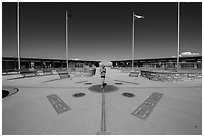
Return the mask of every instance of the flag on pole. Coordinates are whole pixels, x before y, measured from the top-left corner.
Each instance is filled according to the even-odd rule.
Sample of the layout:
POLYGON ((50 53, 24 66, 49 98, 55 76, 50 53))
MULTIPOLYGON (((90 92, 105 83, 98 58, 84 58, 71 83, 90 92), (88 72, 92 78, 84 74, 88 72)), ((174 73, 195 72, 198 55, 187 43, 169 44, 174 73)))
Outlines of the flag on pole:
POLYGON ((68 14, 68 19, 71 19, 71 14, 68 14))
POLYGON ((145 17, 142 16, 134 14, 134 20, 136 18, 141 19, 145 17))

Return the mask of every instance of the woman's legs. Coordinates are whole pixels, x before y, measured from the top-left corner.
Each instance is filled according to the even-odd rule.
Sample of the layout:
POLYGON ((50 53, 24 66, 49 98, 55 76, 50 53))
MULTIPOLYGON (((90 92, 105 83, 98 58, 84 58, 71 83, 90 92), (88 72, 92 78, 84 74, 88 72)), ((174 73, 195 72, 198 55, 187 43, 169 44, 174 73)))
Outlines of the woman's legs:
POLYGON ((101 87, 103 87, 105 82, 105 78, 103 77, 100 79, 102 80, 102 84, 101 87))

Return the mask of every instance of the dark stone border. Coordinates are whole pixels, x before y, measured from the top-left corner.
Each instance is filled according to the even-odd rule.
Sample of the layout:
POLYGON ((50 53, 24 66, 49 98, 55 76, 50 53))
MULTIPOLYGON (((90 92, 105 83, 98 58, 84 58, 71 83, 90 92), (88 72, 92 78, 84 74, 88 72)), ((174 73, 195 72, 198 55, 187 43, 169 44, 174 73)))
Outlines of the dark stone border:
POLYGON ((71 96, 75 97, 81 97, 85 96, 85 93, 79 92, 80 93, 76 93, 71 96))
POLYGON ((75 84, 81 84, 79 83, 89 82, 87 81, 77 81, 79 82, 75 82, 75 84))
POLYGON ((2 90, 2 98, 4 98, 8 96, 9 95, 9 91, 5 90, 2 90))
POLYGON ((85 85, 91 85, 93 83, 85 83, 85 85))
POLYGON ((122 85, 124 83, 116 82, 118 83, 114 83, 117 85, 122 85))
POLYGON ((118 90, 118 87, 117 87, 113 85, 109 85, 105 84, 104 87, 101 87, 101 85, 94 85, 89 87, 89 90, 96 93, 102 93, 104 90, 104 93, 110 93, 118 90))
POLYGON ((130 84, 134 84, 139 85, 139 83, 132 82, 119 80, 113 80, 115 81, 125 83, 130 84))
POLYGON ((12 95, 17 93, 19 90, 18 88, 2 88, 2 98, 5 98, 12 95))
POLYGON ((136 94, 125 92, 121 94, 124 96, 127 97, 134 97, 135 95, 136 94))

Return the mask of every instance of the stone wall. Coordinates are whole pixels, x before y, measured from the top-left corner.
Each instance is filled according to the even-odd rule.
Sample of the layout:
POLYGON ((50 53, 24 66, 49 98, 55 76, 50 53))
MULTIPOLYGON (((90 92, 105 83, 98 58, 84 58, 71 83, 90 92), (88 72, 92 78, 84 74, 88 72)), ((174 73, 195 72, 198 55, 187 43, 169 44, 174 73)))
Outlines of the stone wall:
POLYGON ((141 70, 141 76, 144 77, 145 77, 151 80, 156 81, 170 81, 168 82, 173 81, 180 81, 189 80, 198 79, 202 79, 202 73, 185 73, 169 72, 159 72, 147 71, 141 70))

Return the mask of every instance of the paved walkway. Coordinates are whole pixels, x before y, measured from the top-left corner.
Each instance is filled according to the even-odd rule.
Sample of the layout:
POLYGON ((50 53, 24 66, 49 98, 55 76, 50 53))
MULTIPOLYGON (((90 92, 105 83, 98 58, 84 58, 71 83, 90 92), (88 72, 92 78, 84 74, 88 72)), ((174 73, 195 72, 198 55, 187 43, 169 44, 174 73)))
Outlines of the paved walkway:
MULTIPOLYGON (((101 84, 98 68, 96 74, 94 77, 83 77, 51 81, 54 79, 60 78, 56 75, 20 79, 12 80, 6 80, 17 75, 9 76, 2 76, 2 88, 18 88, 19 90, 16 94, 2 99, 2 134, 9 135, 13 134, 18 135, 25 134, 29 135, 48 134, 55 134, 75 135, 79 134, 84 135, 91 134, 96 135, 101 129, 101 112, 102 94, 88 90, 90 86, 101 84), (70 109, 62 113, 58 114, 46 96, 56 94, 70 109), (79 92, 85 93, 85 96, 76 98, 71 95, 79 92), (92 83, 91 85, 87 85, 84 83, 92 83)), ((152 135, 157 134, 202 134, 202 80, 198 80, 179 82, 161 82, 151 81, 145 78, 139 77, 140 78, 129 77, 127 73, 121 73, 119 70, 107 69, 106 83, 109 85, 117 86, 118 90, 113 92, 105 93, 105 105, 106 131, 111 133, 113 135, 129 135, 148 134, 152 135), (149 116, 146 120, 141 119, 131 114, 134 110, 144 102, 153 92, 163 93, 162 97, 149 116), (135 94, 135 96, 131 98, 122 96, 122 92, 129 92, 135 94), (119 82, 124 84, 118 85, 114 84, 119 82)), ((54 104, 59 103, 59 99, 53 99, 54 104)))

